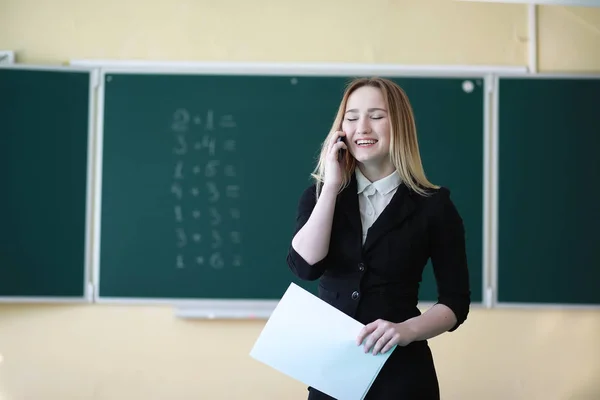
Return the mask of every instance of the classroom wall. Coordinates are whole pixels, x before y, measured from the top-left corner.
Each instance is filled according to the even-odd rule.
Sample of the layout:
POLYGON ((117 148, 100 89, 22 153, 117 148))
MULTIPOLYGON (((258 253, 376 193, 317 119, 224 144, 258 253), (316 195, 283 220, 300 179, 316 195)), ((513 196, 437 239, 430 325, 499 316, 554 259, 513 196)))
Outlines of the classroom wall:
MULTIPOLYGON (((368 3, 354 0, 255 1, 157 0, 103 0, 0 0, 0 49, 15 49, 19 63, 64 63, 71 59, 94 58, 120 59, 315 62, 363 62, 368 63, 525 65, 527 61, 527 6, 520 5, 463 3, 449 0, 372 0, 368 3)), ((170 308, 153 306, 48 305, 0 305, 0 400, 216 399, 301 399, 306 397, 306 387, 260 364, 247 355, 265 321, 190 321, 175 319, 170 308)), ((432 340, 444 400, 600 399, 600 313, 596 311, 475 309, 461 329, 432 340)), ((600 72, 600 9, 554 7, 539 7, 539 67, 541 71, 600 72)))

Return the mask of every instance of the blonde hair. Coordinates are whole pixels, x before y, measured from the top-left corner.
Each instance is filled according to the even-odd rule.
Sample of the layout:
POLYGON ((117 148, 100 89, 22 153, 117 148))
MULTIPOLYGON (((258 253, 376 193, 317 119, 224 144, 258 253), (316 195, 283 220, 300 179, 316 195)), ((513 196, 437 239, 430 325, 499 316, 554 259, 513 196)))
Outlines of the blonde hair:
MULTIPOLYGON (((407 95, 401 87, 394 82, 385 78, 374 77, 354 79, 347 85, 330 131, 322 144, 319 158, 315 169, 311 175, 316 183, 318 197, 324 180, 326 158, 330 143, 337 131, 341 130, 344 116, 349 96, 357 89, 364 86, 374 87, 380 89, 384 98, 388 112, 390 123, 390 159, 405 185, 414 192, 424 196, 429 194, 427 189, 438 189, 439 187, 429 182, 423 170, 417 138, 416 125, 412 108, 407 95)), ((349 184, 356 166, 356 160, 347 151, 343 166, 341 191, 349 184)))

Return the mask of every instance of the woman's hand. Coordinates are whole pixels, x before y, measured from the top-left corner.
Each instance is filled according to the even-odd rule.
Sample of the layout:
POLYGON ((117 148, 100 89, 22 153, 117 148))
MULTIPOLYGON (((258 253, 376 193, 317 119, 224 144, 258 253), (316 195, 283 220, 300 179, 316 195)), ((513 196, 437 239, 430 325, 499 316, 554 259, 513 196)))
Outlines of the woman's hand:
POLYGON ((339 150, 343 149, 348 150, 345 142, 337 140, 341 137, 345 138, 345 133, 341 131, 337 131, 335 135, 333 135, 329 144, 328 150, 326 158, 324 178, 324 186, 328 186, 335 187, 337 192, 342 182, 342 172, 341 163, 338 157, 339 150))
POLYGON ((405 346, 414 341, 415 334, 405 323, 394 323, 379 319, 368 324, 362 329, 357 338, 357 345, 361 345, 364 340, 364 350, 366 354, 372 349, 373 355, 380 353, 385 353, 391 349, 396 345, 405 346))

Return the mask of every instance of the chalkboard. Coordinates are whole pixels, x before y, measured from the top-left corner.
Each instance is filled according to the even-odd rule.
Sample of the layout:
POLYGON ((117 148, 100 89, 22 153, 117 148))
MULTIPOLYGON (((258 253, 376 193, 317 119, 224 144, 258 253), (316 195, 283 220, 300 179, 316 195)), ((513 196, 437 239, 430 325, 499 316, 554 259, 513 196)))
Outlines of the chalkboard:
MULTIPOLYGON (((292 281, 312 291, 316 289, 316 282, 301 282, 290 273, 285 260, 292 233, 299 196, 307 185, 322 141, 330 127, 344 88, 352 76, 219 74, 116 71, 103 70, 101 87, 103 111, 99 117, 102 123, 100 239, 98 266, 99 301, 163 301, 177 302, 196 299, 273 301, 278 299, 292 281)), ((485 99, 482 76, 456 77, 396 76, 395 80, 405 88, 415 107, 424 164, 430 178, 436 183, 449 187, 466 224, 474 302, 482 301, 483 148, 485 99)), ((435 283, 429 265, 422 287, 422 301, 436 301, 435 283)))
POLYGON ((500 77, 498 84, 499 108, 498 126, 499 150, 497 282, 498 304, 565 305, 569 306, 600 305, 600 232, 597 227, 600 220, 600 188, 597 183, 600 172, 600 105, 600 78, 550 77, 500 77))
POLYGON ((2 186, 0 201, 0 301, 84 301, 87 297, 87 247, 89 162, 88 149, 90 138, 90 112, 92 105, 92 72, 83 69, 22 66, 2 66, 0 72, 0 171, 2 186))

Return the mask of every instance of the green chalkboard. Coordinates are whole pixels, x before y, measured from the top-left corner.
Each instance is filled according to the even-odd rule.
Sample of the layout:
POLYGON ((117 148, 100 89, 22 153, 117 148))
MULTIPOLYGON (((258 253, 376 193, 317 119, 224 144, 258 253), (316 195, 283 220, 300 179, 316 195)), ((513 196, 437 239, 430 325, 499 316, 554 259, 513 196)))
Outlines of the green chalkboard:
POLYGON ((499 150, 498 246, 497 276, 498 303, 524 303, 581 305, 600 304, 600 234, 597 226, 600 221, 600 188, 597 184, 600 173, 600 76, 596 79, 548 77, 527 78, 517 77, 501 77, 499 81, 499 118, 498 122, 499 150))
POLYGON ((2 186, 0 201, 0 295, 4 301, 35 300, 83 300, 86 294, 86 235, 88 154, 91 72, 63 68, 1 67, 0 73, 0 171, 2 186))
MULTIPOLYGON (((461 79, 426 79, 395 79, 406 91, 414 108, 423 165, 428 178, 431 182, 450 188, 451 197, 463 219, 465 227, 467 252, 473 303, 480 303, 483 299, 484 265, 483 261, 484 157, 484 110, 486 106, 483 78, 461 79)), ((437 290, 430 261, 424 271, 422 286, 420 290, 420 300, 429 302, 437 300, 437 290)))
MULTIPOLYGON (((99 271, 99 299, 204 299, 277 300, 292 281, 313 291, 317 283, 297 281, 288 269, 285 260, 292 233, 299 196, 307 185, 322 141, 329 129, 349 76, 236 75, 115 72, 105 71, 103 76, 102 155, 101 225, 99 271)), ((474 301, 481 301, 482 273, 482 248, 484 91, 482 78, 420 77, 396 77, 397 81, 406 89, 415 107, 425 166, 433 182, 450 187, 467 226, 474 301)), ((429 266, 423 282, 423 301, 434 301, 436 297, 434 277, 429 266)))

